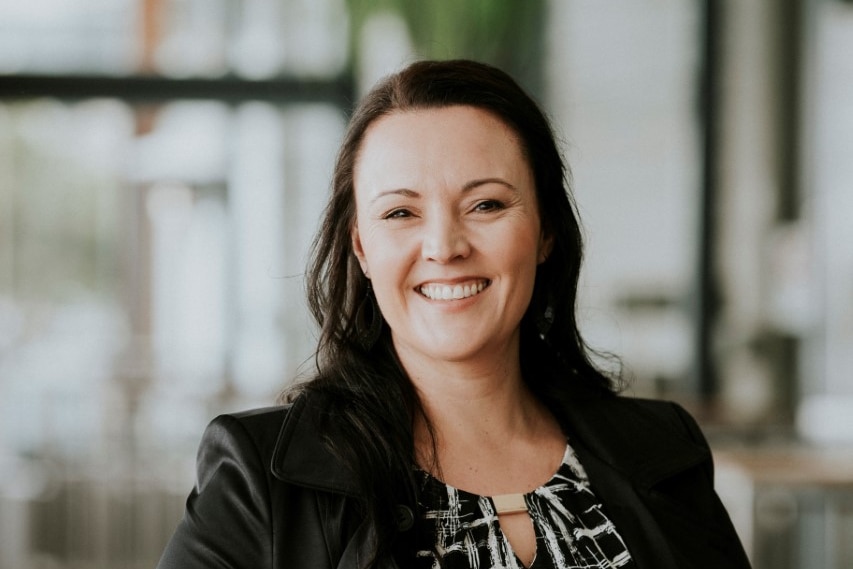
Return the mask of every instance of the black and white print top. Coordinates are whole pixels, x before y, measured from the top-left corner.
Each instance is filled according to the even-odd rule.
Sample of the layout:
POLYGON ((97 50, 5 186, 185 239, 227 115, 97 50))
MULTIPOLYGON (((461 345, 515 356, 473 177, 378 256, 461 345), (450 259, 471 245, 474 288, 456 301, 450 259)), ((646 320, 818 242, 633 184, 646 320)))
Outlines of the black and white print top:
MULTIPOLYGON (((524 497, 528 512, 533 522, 536 539, 536 554, 529 569, 626 569, 635 567, 627 548, 611 521, 603 513, 601 503, 592 492, 586 473, 568 444, 560 468, 550 480, 524 497)), ((418 471, 422 481, 418 518, 417 568, 422 569, 440 569, 436 556, 442 557, 445 569, 524 569, 523 565, 517 557, 502 532, 492 498, 473 494, 447 485, 423 471, 418 471)))

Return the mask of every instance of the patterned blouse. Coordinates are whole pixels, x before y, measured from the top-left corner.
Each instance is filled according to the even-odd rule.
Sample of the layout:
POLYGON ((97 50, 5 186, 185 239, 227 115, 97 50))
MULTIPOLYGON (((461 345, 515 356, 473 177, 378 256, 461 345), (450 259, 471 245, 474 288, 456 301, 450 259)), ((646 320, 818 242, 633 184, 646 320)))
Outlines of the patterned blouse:
MULTIPOLYGON (((592 492, 587 476, 571 447, 567 446, 561 465, 556 474, 542 486, 523 497, 533 523, 536 539, 536 554, 529 569, 586 569, 635 568, 625 544, 608 518, 603 513, 601 503, 592 492)), ((443 558, 443 568, 450 569, 523 569, 524 565, 518 559, 501 530, 493 499, 454 488, 436 479, 425 472, 418 471, 423 480, 418 515, 417 568, 422 569, 440 569, 437 556, 443 558)))

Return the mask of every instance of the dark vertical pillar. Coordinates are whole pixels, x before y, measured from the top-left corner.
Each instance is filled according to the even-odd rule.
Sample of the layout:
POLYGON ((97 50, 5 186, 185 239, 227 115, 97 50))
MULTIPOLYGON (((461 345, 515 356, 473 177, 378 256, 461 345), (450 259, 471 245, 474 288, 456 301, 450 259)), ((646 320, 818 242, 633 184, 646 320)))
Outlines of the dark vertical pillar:
MULTIPOLYGON (((774 80, 775 88, 774 122, 777 130, 774 149, 776 178, 778 182, 775 218, 780 226, 798 223, 802 216, 803 188, 803 135, 805 54, 810 12, 813 8, 814 0, 781 0, 776 11, 776 32, 773 45, 776 59, 774 80)), ((776 381, 776 409, 781 418, 787 421, 793 421, 799 390, 800 353, 803 339, 797 334, 780 330, 768 331, 765 342, 776 381)))
POLYGON ((801 172, 801 155, 800 151, 802 106, 803 62, 805 15, 807 0, 783 0, 779 3, 777 31, 774 48, 777 55, 776 90, 777 101, 774 119, 778 129, 776 153, 779 188, 776 216, 781 223, 795 221, 800 218, 801 200, 800 192, 801 172))
POLYGON ((706 401, 717 392, 718 386, 713 354, 713 333, 719 302, 715 271, 716 243, 716 217, 719 181, 718 170, 720 65, 722 0, 704 0, 701 36, 702 46, 702 61, 699 100, 699 110, 702 132, 702 165, 700 209, 698 228, 699 232, 695 293, 693 298, 695 329, 695 357, 694 386, 696 395, 706 401))

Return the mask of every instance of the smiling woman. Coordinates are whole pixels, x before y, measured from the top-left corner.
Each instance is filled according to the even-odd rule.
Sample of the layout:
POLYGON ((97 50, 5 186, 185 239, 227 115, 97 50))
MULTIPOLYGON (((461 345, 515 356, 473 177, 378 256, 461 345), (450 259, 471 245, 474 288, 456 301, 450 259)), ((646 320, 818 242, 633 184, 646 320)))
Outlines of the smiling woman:
POLYGON ((713 487, 711 454, 694 420, 675 404, 619 397, 614 383, 593 366, 575 320, 575 300, 582 253, 579 226, 567 188, 564 166, 545 115, 508 75, 495 68, 470 61, 418 62, 384 80, 365 97, 354 113, 337 159, 332 191, 308 274, 309 301, 320 330, 315 377, 287 393, 282 407, 219 417, 208 428, 199 453, 198 484, 189 499, 185 516, 161 560, 160 568, 464 568, 748 568, 748 561, 713 487))
POLYGON ((353 232, 353 249, 365 274, 371 281, 381 313, 391 329, 397 354, 413 379, 444 361, 464 362, 470 369, 496 367, 508 370, 518 366, 518 327, 532 296, 537 263, 544 259, 549 240, 542 232, 532 174, 515 135, 498 119, 484 110, 463 106, 393 113, 370 126, 363 141, 354 177, 358 221, 353 232))

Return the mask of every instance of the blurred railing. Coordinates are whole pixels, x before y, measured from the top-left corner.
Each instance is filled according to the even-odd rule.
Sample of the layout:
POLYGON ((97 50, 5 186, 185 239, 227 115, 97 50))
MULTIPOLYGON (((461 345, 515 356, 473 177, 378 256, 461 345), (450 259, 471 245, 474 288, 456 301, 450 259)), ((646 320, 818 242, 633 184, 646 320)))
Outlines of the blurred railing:
POLYGON ((0 476, 6 482, 0 490, 0 542, 2 546, 0 569, 42 569, 62 567, 68 569, 150 569, 154 567, 182 512, 185 498, 191 487, 187 482, 192 479, 192 459, 165 459, 161 456, 126 456, 100 457, 97 461, 84 465, 47 457, 6 462, 0 470, 0 476))
POLYGON ((716 453, 718 489, 731 514, 756 569, 847 569, 853 566, 853 448, 811 448, 787 447, 721 451, 716 453))

